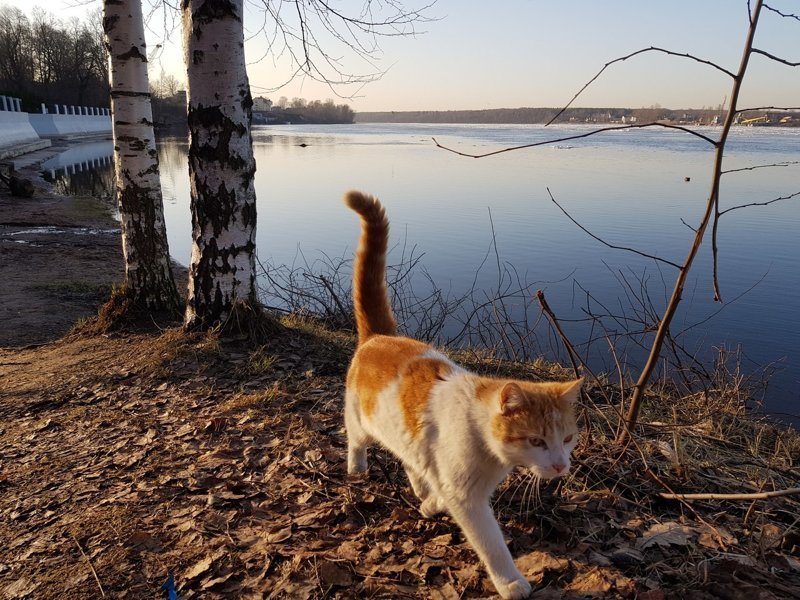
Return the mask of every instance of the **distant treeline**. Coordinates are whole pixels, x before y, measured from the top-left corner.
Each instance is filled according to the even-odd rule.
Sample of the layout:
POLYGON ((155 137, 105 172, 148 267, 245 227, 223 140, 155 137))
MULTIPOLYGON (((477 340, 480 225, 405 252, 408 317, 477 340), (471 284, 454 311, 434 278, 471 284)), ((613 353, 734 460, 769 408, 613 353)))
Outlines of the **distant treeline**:
POLYGON ((108 107, 109 103, 107 56, 104 46, 100 11, 94 12, 85 23, 75 19, 66 22, 37 7, 30 18, 15 6, 0 6, 0 94, 22 98, 23 110, 39 112, 41 103, 108 107))
MULTIPOLYGON (((359 123, 435 123, 458 124, 539 124, 546 123, 559 112, 558 108, 511 108, 505 109, 433 111, 357 112, 354 120, 359 123)), ((678 123, 707 124, 722 123, 727 113, 721 108, 682 109, 676 110, 653 106, 646 108, 570 108, 560 115, 556 122, 561 123, 643 123, 657 121, 666 121, 678 123)), ((767 114, 769 124, 776 124, 787 117, 783 125, 800 125, 800 114, 782 111, 751 111, 743 118, 749 118, 767 114)))
MULTIPOLYGON (((354 122, 354 111, 346 104, 336 104, 331 98, 324 101, 317 100, 309 101, 302 98, 294 98, 289 102, 285 97, 281 97, 275 105, 270 107, 265 113, 270 117, 266 122, 314 123, 327 124, 348 124, 354 122)), ((260 105, 265 105, 266 103, 254 102, 254 113, 258 111, 260 105)))

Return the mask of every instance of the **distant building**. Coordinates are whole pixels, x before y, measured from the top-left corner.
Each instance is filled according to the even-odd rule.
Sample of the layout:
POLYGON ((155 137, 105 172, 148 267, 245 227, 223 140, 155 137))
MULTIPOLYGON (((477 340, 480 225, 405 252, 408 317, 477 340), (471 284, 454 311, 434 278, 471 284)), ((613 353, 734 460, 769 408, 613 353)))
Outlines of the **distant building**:
POLYGON ((268 112, 272 110, 273 103, 270 99, 263 97, 257 97, 253 99, 253 105, 252 110, 255 112, 268 112))

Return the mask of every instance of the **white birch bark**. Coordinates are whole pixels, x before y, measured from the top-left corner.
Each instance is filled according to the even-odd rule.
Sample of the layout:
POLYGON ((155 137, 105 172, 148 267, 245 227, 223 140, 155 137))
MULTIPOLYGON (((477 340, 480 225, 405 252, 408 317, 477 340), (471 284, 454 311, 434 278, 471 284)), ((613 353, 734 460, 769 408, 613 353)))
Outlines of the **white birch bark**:
POLYGON ((181 304, 172 273, 164 219, 159 167, 153 128, 143 24, 141 0, 103 0, 103 23, 106 47, 109 57, 109 76, 114 144, 114 156, 117 202, 121 219, 122 241, 125 260, 125 279, 128 293, 136 305, 152 310, 176 311, 181 304))
POLYGON ((185 321, 188 328, 206 328, 225 321, 237 303, 255 304, 257 300, 255 284, 255 247, 256 205, 254 185, 255 165, 250 127, 252 102, 245 65, 242 16, 243 0, 182 0, 184 47, 188 76, 189 168, 191 184, 192 233, 192 254, 189 278, 189 291, 185 321))

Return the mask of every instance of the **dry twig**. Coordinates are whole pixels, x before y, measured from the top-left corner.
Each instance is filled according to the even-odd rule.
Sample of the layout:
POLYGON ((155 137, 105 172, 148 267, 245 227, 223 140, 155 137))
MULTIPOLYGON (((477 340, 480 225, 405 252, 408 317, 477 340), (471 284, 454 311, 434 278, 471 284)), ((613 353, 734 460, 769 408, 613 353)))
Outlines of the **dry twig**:
POLYGON ((659 496, 666 499, 672 499, 684 501, 701 500, 719 500, 742 501, 766 499, 791 495, 800 494, 800 487, 794 488, 764 492, 748 493, 689 493, 685 494, 679 493, 660 493, 659 496))
POLYGON ((105 598, 105 593, 96 571, 93 566, 91 561, 76 538, 70 534, 71 539, 74 541, 80 552, 86 561, 93 575, 101 594, 101 597, 105 598))

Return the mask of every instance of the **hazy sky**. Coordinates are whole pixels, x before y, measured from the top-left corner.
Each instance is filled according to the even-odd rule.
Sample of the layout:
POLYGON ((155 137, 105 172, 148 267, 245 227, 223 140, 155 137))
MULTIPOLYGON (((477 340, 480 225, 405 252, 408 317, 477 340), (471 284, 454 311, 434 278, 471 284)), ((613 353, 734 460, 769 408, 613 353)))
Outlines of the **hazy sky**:
MULTIPOLYGON (((734 72, 738 66, 748 21, 746 0, 605 0, 577 0, 557 2, 541 0, 498 0, 493 2, 466 0, 440 0, 425 13, 435 20, 419 24, 416 36, 379 39, 381 52, 374 64, 385 72, 382 78, 365 86, 338 87, 340 96, 357 96, 346 100, 356 110, 439 110, 562 105, 609 60, 652 45, 708 59, 734 72)), ((723 102, 732 85, 729 76, 684 59, 649 53, 615 65, 582 96, 576 106, 639 107, 657 104, 671 108, 715 106, 723 102)), ((263 2, 246 1, 249 5, 245 20, 250 82, 255 96, 321 99, 336 97, 328 87, 303 76, 275 90, 291 77, 292 67, 286 51, 276 59, 267 55, 267 37, 260 29, 264 21, 263 2)), ((761 56, 754 56, 739 106, 800 106, 800 68, 776 64, 761 56)), ((174 30, 164 34, 165 14, 156 11, 149 20, 148 49, 156 77, 162 70, 184 80, 179 20, 176 16, 174 30)), ((800 22, 763 11, 755 46, 795 62, 800 60, 800 22)), ((332 57, 340 60, 344 71, 365 74, 375 69, 352 55, 325 34, 319 34, 321 44, 332 57)), ((99 0, 90 0, 76 7, 77 0, 49 0, 40 4, 63 18, 83 16, 101 6, 99 0)), ((800 13, 797 0, 770 0, 770 5, 786 13, 800 13)), ((364 0, 340 0, 333 5, 357 13, 364 0)), ((36 0, 0 0, 29 12, 36 0)), ((426 3, 409 0, 405 6, 418 7, 426 3)), ((284 5, 287 20, 292 16, 291 5, 284 5)))

